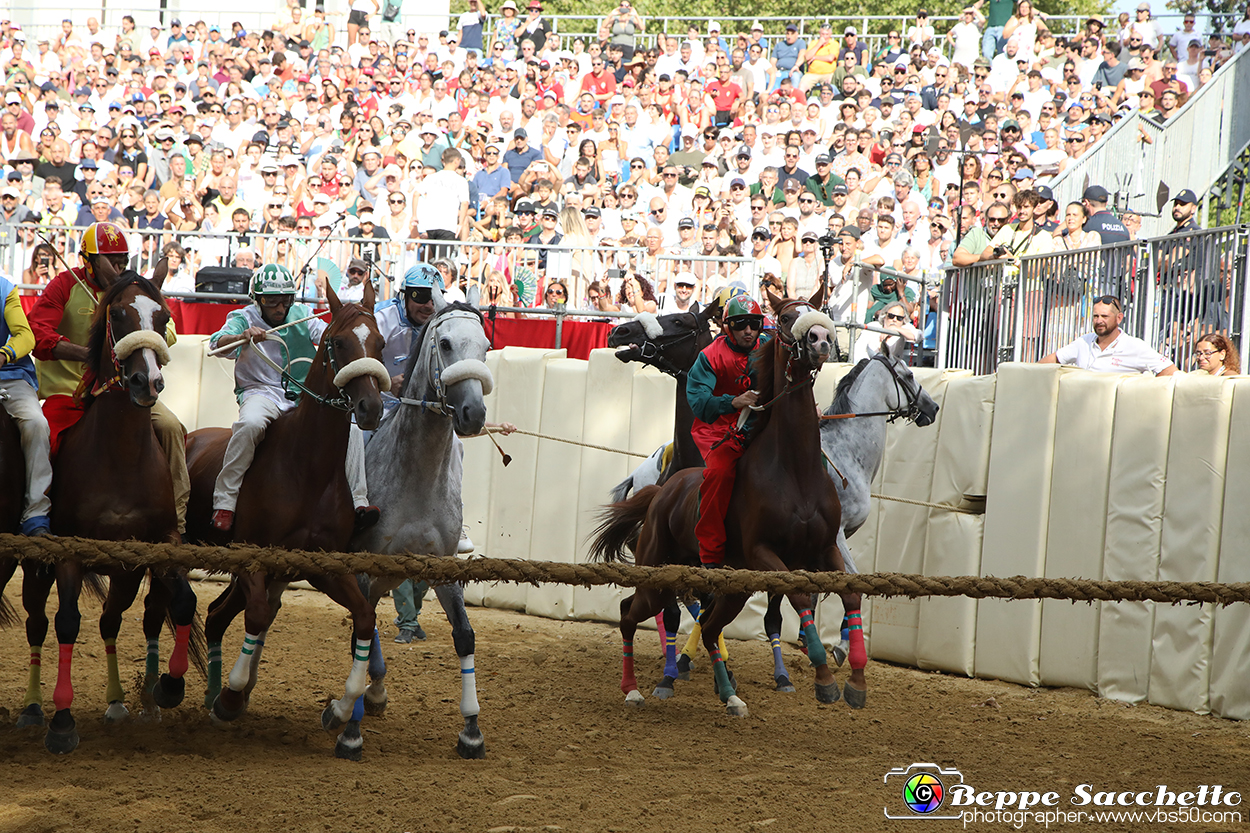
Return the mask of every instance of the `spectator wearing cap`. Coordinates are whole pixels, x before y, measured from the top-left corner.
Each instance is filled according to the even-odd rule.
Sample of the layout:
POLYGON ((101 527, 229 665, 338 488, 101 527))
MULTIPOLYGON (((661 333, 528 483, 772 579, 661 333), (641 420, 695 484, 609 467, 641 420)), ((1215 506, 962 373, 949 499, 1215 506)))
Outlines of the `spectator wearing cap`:
MULTIPOLYGON (((373 209, 363 207, 358 210, 356 226, 349 228, 347 236, 351 238, 363 238, 363 240, 386 241, 391 239, 387 230, 376 223, 373 209)), ((352 244, 352 257, 380 263, 384 258, 386 250, 381 242, 366 242, 354 240, 352 244)))
POLYGON ((811 296, 823 281, 826 274, 826 265, 818 243, 822 231, 814 229, 806 229, 800 233, 800 254, 792 259, 786 280, 786 296, 794 298, 811 296))
POLYGON ((807 41, 799 37, 798 27, 794 22, 786 25, 785 35, 782 40, 774 44, 768 59, 774 71, 774 77, 769 89, 770 92, 778 88, 783 78, 789 78, 796 87, 802 77, 800 66, 807 48, 807 41))
POLYGON ((504 152, 502 160, 509 172, 512 183, 511 188, 514 196, 519 196, 525 193, 520 184, 521 178, 534 163, 542 161, 542 151, 529 144, 528 134, 524 128, 518 128, 514 131, 512 146, 504 152))
POLYGON ((1175 224, 1169 234, 1199 230, 1196 214, 1198 206, 1198 200, 1194 192, 1188 188, 1178 193, 1174 199, 1171 214, 1175 224))
POLYGON ((1107 208, 1110 196, 1106 189, 1098 185, 1091 185, 1085 189, 1081 199, 1089 215, 1083 230, 1087 232, 1093 231, 1099 234, 1102 245, 1128 241, 1132 238, 1122 223, 1107 208))

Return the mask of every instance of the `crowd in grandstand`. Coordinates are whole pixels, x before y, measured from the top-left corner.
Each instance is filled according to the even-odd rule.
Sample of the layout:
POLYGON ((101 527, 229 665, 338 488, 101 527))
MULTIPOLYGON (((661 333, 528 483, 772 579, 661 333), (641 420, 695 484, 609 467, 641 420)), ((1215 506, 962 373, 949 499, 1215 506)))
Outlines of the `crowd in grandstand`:
POLYGON ((1094 186, 1080 203, 1057 205, 1047 185, 1130 109, 1165 121, 1250 39, 1250 12, 1227 39, 1198 32, 1191 14, 1176 33, 1161 31, 1147 3, 1110 24, 1091 17, 1077 34, 1055 34, 1029 0, 979 0, 942 32, 921 8, 912 23, 870 43, 854 28, 797 22, 770 36, 758 22, 733 32, 713 20, 682 35, 653 35, 639 10, 623 0, 588 39, 561 36, 536 0, 488 9, 478 0, 445 32, 403 27, 392 3, 356 2, 346 22, 291 1, 262 32, 195 22, 123 19, 119 30, 67 19, 55 37, 31 39, 9 21, 0 21, 0 59, 6 84, 0 150, 6 174, 0 198, 0 245, 15 247, 19 283, 41 284, 63 268, 68 228, 110 218, 135 230, 138 268, 170 256, 169 291, 190 291, 199 268, 280 263, 297 271, 312 255, 344 272, 343 295, 359 290, 371 260, 396 275, 418 259, 437 260, 452 292, 476 282, 484 304, 634 311, 683 308, 730 283, 806 294, 828 278, 834 317, 862 319, 898 300, 916 315, 925 307, 910 282, 942 266, 1095 245, 1135 233, 1134 217, 1105 218, 1107 191, 1094 186), (893 270, 887 280, 856 261, 893 270))

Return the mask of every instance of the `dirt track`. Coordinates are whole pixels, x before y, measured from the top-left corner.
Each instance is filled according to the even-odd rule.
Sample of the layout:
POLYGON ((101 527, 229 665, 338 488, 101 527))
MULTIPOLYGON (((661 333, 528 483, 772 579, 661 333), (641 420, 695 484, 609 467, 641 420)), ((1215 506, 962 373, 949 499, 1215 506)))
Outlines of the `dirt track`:
MULTIPOLYGON (((98 609, 87 608, 74 668, 81 747, 65 759, 44 752, 41 735, 11 729, 25 686, 27 649, 21 629, 0 632, 0 769, 6 784, 0 803, 0 831, 457 831, 842 831, 911 830, 907 823, 884 819, 883 806, 900 804, 898 789, 881 782, 887 770, 922 760, 955 767, 979 790, 1058 790, 1066 796, 1081 782, 1109 790, 1188 790, 1216 782, 1246 795, 1242 825, 1098 825, 1098 830, 1250 830, 1250 726, 1147 706, 1127 707, 1075 690, 1036 690, 870 663, 868 710, 816 705, 805 658, 796 649, 785 649, 798 695, 772 691, 770 655, 763 643, 730 643, 731 661, 752 716, 728 718, 714 697, 705 657, 674 699, 627 711, 619 688, 619 637, 615 628, 597 623, 561 622, 471 607, 478 638, 477 666, 487 758, 476 762, 455 757, 460 677, 447 623, 435 603, 421 616, 430 639, 410 646, 394 645, 388 601, 381 606, 391 708, 383 718, 365 719, 365 761, 353 764, 332 758, 333 739, 318 728, 325 698, 341 696, 348 663, 344 614, 320 594, 291 590, 268 640, 260 680, 248 714, 228 729, 213 727, 202 708, 203 678, 192 669, 186 702, 160 720, 106 728, 98 722, 104 707, 104 653, 95 625, 98 609)), ((139 606, 129 612, 118 647, 124 680, 143 669, 139 606)), ((659 649, 653 633, 638 637, 639 683, 648 695, 659 676, 659 649)), ((237 622, 223 646, 227 670, 236 654, 241 631, 237 622)), ((50 710, 55 660, 44 667, 45 708, 50 710)), ((198 585, 202 608, 221 585, 198 585)))

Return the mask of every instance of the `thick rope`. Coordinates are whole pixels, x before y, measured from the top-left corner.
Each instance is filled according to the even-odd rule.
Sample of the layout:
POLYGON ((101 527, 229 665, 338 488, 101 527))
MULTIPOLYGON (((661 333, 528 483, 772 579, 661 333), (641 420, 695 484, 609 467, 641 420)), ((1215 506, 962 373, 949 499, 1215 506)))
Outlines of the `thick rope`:
POLYGON ((885 573, 867 574, 743 571, 679 566, 643 567, 621 564, 578 564, 480 558, 465 560, 434 556, 307 552, 248 546, 221 547, 98 541, 80 538, 34 537, 0 534, 0 558, 20 558, 52 563, 71 558, 79 559, 88 567, 102 566, 199 568, 230 573, 263 572, 284 576, 337 575, 355 573, 421 579, 435 585, 469 581, 564 584, 581 586, 604 585, 723 593, 859 593, 872 596, 964 596, 975 598, 1034 599, 1045 598, 1078 601, 1150 601, 1175 603, 1192 601, 1219 604, 1250 601, 1250 582, 1224 584, 1213 582, 1117 581, 1060 578, 1000 577, 943 577, 885 573))

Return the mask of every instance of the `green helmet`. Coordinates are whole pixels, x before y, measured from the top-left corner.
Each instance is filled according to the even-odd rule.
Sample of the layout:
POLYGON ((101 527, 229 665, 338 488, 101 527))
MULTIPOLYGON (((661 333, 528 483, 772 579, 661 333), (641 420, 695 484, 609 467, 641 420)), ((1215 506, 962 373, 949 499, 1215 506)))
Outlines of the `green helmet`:
POLYGON ((260 295, 293 295, 296 291, 296 282, 291 272, 287 267, 277 264, 266 264, 256 271, 251 280, 248 296, 255 302, 260 295))
POLYGON ((733 297, 726 303, 722 319, 727 322, 738 317, 750 316, 762 319, 763 315, 760 305, 748 295, 742 294, 733 297))

